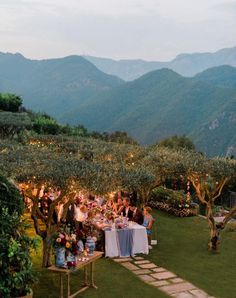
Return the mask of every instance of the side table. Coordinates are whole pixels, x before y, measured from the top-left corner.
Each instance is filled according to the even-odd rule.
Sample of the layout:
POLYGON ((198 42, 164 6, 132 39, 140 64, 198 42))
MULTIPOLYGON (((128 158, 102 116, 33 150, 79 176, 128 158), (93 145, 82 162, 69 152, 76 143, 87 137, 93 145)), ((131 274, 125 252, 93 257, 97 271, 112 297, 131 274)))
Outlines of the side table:
POLYGON ((63 298, 63 290, 64 292, 63 285, 63 276, 66 275, 67 277, 67 293, 66 298, 72 298, 76 296, 80 293, 91 287, 93 288, 97 288, 97 287, 94 283, 94 269, 95 261, 103 256, 103 252, 95 251, 94 252, 93 256, 89 256, 88 258, 90 258, 88 260, 81 262, 83 261, 77 262, 77 263, 76 267, 72 269, 65 269, 54 266, 51 266, 47 268, 49 270, 53 272, 61 274, 60 275, 60 298, 63 298), (82 287, 74 293, 71 294, 70 283, 70 275, 77 271, 77 270, 83 268, 84 268, 84 283, 82 287))

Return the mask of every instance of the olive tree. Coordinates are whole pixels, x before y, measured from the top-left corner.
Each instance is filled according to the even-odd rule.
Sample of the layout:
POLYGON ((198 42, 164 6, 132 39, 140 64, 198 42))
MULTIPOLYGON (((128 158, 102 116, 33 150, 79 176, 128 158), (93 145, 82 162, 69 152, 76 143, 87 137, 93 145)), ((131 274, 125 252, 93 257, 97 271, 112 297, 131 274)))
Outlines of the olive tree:
POLYGON ((36 233, 43 239, 43 256, 42 265, 45 267, 50 266, 51 240, 52 236, 63 224, 69 206, 74 198, 76 191, 84 189, 99 194, 103 194, 112 191, 116 186, 115 171, 109 166, 103 163, 93 162, 92 160, 88 160, 82 156, 77 154, 68 154, 67 148, 62 149, 55 144, 42 143, 42 139, 39 143, 32 143, 23 145, 16 143, 9 143, 1 144, 0 149, 0 165, 5 174, 13 178, 24 187, 24 194, 32 200, 33 205, 31 215, 33 220, 36 233), (46 217, 40 210, 39 205, 39 195, 42 185, 61 189, 61 193, 50 205, 48 213, 46 217), (64 205, 62 217, 62 222, 55 222, 53 217, 57 204, 61 202, 66 195, 69 200, 64 205))
POLYGON ((236 207, 232 208, 229 213, 223 221, 219 223, 216 222, 214 218, 214 208, 216 199, 220 196, 224 187, 228 184, 230 180, 236 178, 236 161, 225 158, 217 158, 209 159, 204 156, 198 154, 194 154, 191 158, 185 160, 188 167, 188 177, 192 184, 196 192, 196 194, 201 204, 203 204, 206 208, 206 216, 210 230, 210 236, 209 249, 215 251, 219 248, 219 236, 221 231, 236 212, 236 207))
POLYGON ((13 137, 16 135, 27 129, 31 128, 32 124, 30 119, 27 113, 22 113, 4 112, 0 112, 0 137, 3 138, 8 138, 13 137))
POLYGON ((125 167, 121 169, 120 174, 123 186, 133 191, 135 190, 139 193, 140 201, 141 205, 146 205, 150 197, 152 190, 159 186, 164 184, 165 180, 169 177, 175 177, 186 174, 186 168, 184 165, 185 152, 188 150, 182 151, 178 151, 162 147, 154 146, 156 147, 141 148, 135 152, 132 156, 132 162, 126 163, 125 167))

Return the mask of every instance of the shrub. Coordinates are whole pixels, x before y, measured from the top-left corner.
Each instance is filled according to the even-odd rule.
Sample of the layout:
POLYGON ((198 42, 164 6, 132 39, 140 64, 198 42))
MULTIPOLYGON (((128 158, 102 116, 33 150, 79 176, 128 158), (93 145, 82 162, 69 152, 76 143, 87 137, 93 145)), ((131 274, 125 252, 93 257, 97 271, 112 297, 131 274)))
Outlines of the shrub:
POLYGON ((18 96, 14 94, 6 93, 0 93, 0 110, 7 111, 15 112, 19 111, 19 109, 22 104, 22 99, 18 96))
POLYGON ((231 221, 233 222, 229 222, 226 227, 226 231, 229 232, 236 232, 236 221, 231 221))
POLYGON ((0 297, 16 297, 23 296, 29 293, 32 285, 36 280, 36 275, 32 268, 30 253, 31 248, 35 248, 36 243, 34 239, 32 239, 26 235, 26 225, 21 216, 23 212, 23 202, 18 190, 2 176, 0 176, 0 255, 0 297))
POLYGON ((165 188, 166 187, 159 187, 154 190, 153 191, 150 199, 149 204, 151 207, 156 208, 160 210, 165 211, 176 216, 181 217, 192 216, 196 214, 196 211, 190 208, 191 207, 187 199, 187 197, 184 193, 184 191, 177 191, 165 188))
POLYGON ((159 187, 153 190, 151 197, 151 200, 154 201, 163 202, 177 209, 188 208, 189 208, 189 203, 186 195, 183 190, 178 191, 166 188, 162 186, 159 187))
POLYGON ((60 126, 56 121, 55 119, 46 117, 44 116, 39 116, 33 120, 33 130, 39 134, 46 134, 57 135, 60 131, 60 126))

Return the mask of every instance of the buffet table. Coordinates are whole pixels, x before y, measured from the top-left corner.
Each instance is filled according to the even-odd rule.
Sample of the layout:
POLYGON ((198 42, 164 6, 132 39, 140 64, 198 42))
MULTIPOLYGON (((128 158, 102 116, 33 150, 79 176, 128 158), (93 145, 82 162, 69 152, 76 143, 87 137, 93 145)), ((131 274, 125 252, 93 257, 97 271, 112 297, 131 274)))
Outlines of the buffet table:
POLYGON ((130 221, 128 227, 121 229, 117 229, 113 228, 105 231, 105 257, 125 257, 132 256, 139 253, 148 254, 149 251, 148 246, 148 241, 147 237, 146 228, 138 224, 130 221))

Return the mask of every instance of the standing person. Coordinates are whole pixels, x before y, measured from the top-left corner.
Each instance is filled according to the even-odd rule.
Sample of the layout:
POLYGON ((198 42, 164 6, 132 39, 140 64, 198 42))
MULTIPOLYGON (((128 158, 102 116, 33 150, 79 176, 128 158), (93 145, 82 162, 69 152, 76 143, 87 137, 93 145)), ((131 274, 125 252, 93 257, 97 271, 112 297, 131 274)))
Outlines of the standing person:
POLYGON ((152 237, 152 228, 154 221, 154 220, 151 214, 152 210, 151 208, 147 206, 148 207, 144 207, 144 209, 143 213, 144 217, 143 226, 146 227, 147 235, 148 237, 149 249, 152 249, 151 243, 152 237))
MULTIPOLYGON (((48 196, 47 203, 48 201, 47 205, 48 203, 48 215, 49 213, 51 204, 52 204, 55 199, 55 198, 52 191, 51 191, 48 196)), ((55 208, 54 208, 52 216, 52 223, 55 224, 57 223, 57 213, 55 208)))
POLYGON ((123 204, 124 208, 122 209, 121 214, 126 217, 131 221, 133 216, 133 211, 131 210, 130 203, 130 199, 126 197, 125 199, 124 197, 123 204))
MULTIPOLYGON (((56 209, 57 217, 57 221, 58 223, 63 222, 62 215, 63 217, 64 206, 68 201, 68 197, 64 196, 60 202, 58 202, 58 203, 55 209, 56 209)), ((68 211, 69 211, 68 209, 67 213, 68 215, 68 211)))
POLYGON ((141 210, 135 206, 136 205, 131 204, 131 209, 133 213, 132 221, 138 223, 140 225, 144 224, 143 223, 144 217, 142 210, 141 210))
POLYGON ((74 215, 75 223, 76 230, 78 229, 82 229, 83 227, 83 222, 87 219, 88 215, 88 210, 86 206, 84 205, 76 205, 75 207, 75 211, 74 215))

